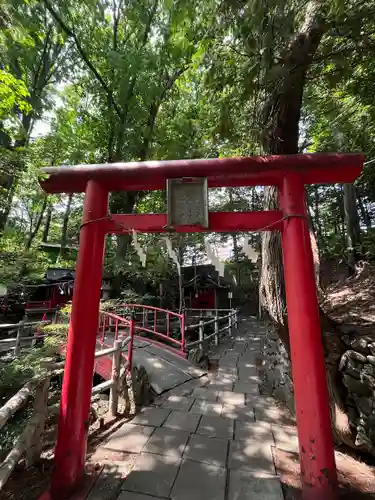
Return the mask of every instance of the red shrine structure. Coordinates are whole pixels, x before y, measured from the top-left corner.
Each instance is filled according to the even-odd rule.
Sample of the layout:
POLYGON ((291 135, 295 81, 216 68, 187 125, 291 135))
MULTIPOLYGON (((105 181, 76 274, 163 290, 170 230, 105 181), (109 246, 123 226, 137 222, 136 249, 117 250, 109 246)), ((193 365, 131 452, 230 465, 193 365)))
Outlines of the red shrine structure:
POLYGON ((194 232, 281 231, 291 354, 304 500, 337 499, 337 483, 327 386, 317 297, 305 199, 305 184, 352 183, 361 173, 364 158, 359 154, 304 154, 302 155, 159 161, 45 168, 41 185, 47 193, 85 193, 84 209, 67 352, 55 460, 55 467, 50 494, 53 499, 63 498, 79 486, 84 476, 88 421, 97 330, 105 237, 107 233, 117 234, 134 229, 139 232, 194 232), (113 191, 165 190, 172 180, 188 181, 202 177, 208 188, 231 186, 277 186, 279 195, 279 210, 253 212, 208 212, 206 223, 176 225, 171 229, 169 214, 108 214, 109 193, 113 191))

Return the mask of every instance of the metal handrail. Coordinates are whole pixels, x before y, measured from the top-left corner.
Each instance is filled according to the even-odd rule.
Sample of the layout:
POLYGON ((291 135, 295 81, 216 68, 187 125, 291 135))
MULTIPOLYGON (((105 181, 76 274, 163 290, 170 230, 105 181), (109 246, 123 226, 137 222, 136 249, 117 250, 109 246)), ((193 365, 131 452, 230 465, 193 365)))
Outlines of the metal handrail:
MULTIPOLYGON (((204 322, 204 326, 206 326, 219 320, 223 320, 224 319, 235 316, 237 314, 237 310, 233 309, 229 311, 231 311, 232 312, 227 315, 223 316, 219 316, 215 317, 212 319, 204 322)), ((186 329, 187 330, 193 329, 198 327, 202 324, 201 323, 200 321, 199 323, 192 325, 187 326, 186 329)), ((217 310, 220 311, 224 311, 222 310, 217 310)))
POLYGON ((164 342, 172 343, 174 347, 178 347, 181 354, 185 354, 185 318, 184 314, 179 313, 154 306, 142 304, 125 304, 116 306, 116 309, 131 309, 135 312, 138 308, 142 314, 142 324, 137 323, 135 326, 136 332, 143 332, 154 336, 164 342), (179 322, 181 339, 176 339, 171 336, 171 329, 172 323, 176 318, 179 322), (158 313, 161 313, 166 319, 166 332, 157 331, 158 313), (153 328, 149 325, 149 313, 153 313, 153 317, 150 322, 152 324, 153 322, 153 328))
MULTIPOLYGON (((215 344, 218 345, 219 341, 219 334, 224 331, 228 331, 231 332, 233 326, 238 327, 238 319, 237 317, 238 313, 238 309, 232 309, 230 313, 224 316, 220 316, 217 314, 217 316, 204 322, 203 317, 198 324, 187 326, 187 330, 191 329, 199 328, 199 339, 185 345, 186 349, 190 349, 196 346, 206 343, 213 338, 215 338, 215 344), (205 337, 204 334, 204 327, 212 324, 216 325, 215 326, 215 331, 209 335, 205 337), (224 319, 228 319, 228 325, 220 329, 219 328, 219 322, 224 319), (232 318, 234 318, 234 322, 232 322, 232 318)), ((216 310, 218 313, 221 310, 216 310)))

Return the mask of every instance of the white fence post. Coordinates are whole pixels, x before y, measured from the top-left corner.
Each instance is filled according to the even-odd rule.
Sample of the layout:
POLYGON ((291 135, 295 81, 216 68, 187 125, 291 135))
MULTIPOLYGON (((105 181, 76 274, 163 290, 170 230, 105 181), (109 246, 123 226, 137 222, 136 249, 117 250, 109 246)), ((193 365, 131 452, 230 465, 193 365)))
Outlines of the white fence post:
POLYGON ((216 320, 214 324, 215 330, 215 346, 218 346, 219 344, 219 316, 217 314, 217 310, 216 312, 216 320))
POLYGON ((203 348, 204 332, 204 320, 200 320, 199 323, 199 336, 200 344, 203 348))
POLYGON ((122 341, 117 339, 114 343, 115 351, 112 358, 112 379, 111 377, 112 385, 110 391, 109 405, 110 411, 112 416, 117 416, 118 412, 119 387, 120 376, 121 354, 122 341))
POLYGON ((21 338, 23 334, 24 329, 24 325, 25 321, 23 320, 22 319, 19 323, 17 333, 16 341, 15 346, 15 350, 14 352, 15 356, 19 356, 20 354, 21 342, 21 338))
POLYGON ((230 313, 228 317, 228 331, 230 335, 232 332, 232 313, 230 313))

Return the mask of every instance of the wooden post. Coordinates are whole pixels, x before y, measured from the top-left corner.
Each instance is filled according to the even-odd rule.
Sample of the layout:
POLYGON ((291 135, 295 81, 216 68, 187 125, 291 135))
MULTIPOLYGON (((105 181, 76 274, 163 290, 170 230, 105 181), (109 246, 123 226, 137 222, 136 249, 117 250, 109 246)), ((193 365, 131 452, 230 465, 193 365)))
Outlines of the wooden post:
POLYGON ((219 344, 219 318, 216 311, 216 320, 214 324, 215 330, 215 346, 218 346, 219 344))
POLYGON ((204 332, 204 320, 201 319, 199 322, 199 336, 200 344, 202 347, 203 349, 204 332))
POLYGON ((228 331, 230 335, 232 332, 232 316, 231 314, 233 313, 230 313, 228 317, 228 331))
POLYGON ((18 325, 17 335, 16 340, 15 346, 15 350, 14 352, 15 356, 19 356, 20 355, 21 339, 21 338, 23 334, 25 320, 21 320, 18 325))
POLYGON ((118 402, 119 390, 120 372, 121 358, 121 354, 122 340, 117 340, 113 343, 116 350, 113 354, 112 363, 112 379, 111 377, 112 385, 110 391, 109 405, 110 411, 112 416, 117 416, 118 412, 118 402))
POLYGON ((34 432, 30 434, 26 452, 26 467, 28 468, 32 466, 35 462, 39 460, 42 449, 42 435, 44 431, 46 418, 48 411, 48 395, 50 383, 50 378, 48 377, 40 381, 40 382, 36 387, 32 421, 35 419, 36 424, 34 432))

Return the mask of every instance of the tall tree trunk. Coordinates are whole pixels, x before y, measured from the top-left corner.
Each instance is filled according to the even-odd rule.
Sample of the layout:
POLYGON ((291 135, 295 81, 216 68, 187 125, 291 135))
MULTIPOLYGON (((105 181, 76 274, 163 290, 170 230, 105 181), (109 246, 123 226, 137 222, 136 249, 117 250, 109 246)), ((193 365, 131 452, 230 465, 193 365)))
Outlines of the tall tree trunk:
POLYGON ((351 274, 355 272, 356 265, 358 260, 358 246, 360 242, 360 226, 356 203, 356 194, 354 185, 351 183, 346 183, 344 186, 344 205, 345 215, 346 233, 347 241, 348 263, 351 274))
POLYGON ((40 228, 43 218, 45 210, 47 206, 48 198, 47 196, 44 196, 44 198, 42 206, 39 214, 38 214, 34 228, 30 231, 29 235, 26 241, 25 248, 27 250, 29 250, 40 228))
POLYGON ((337 204, 339 212, 339 215, 338 222, 335 218, 335 226, 337 223, 338 230, 338 234, 340 234, 341 242, 343 248, 347 247, 346 246, 346 242, 345 233, 346 235, 345 226, 345 216, 343 189, 340 185, 338 189, 335 185, 334 189, 336 194, 337 204))
MULTIPOLYGON (((239 266, 239 249, 237 233, 233 232, 235 233, 231 233, 231 235, 233 242, 233 253, 235 265, 235 269, 236 281, 237 285, 240 285, 241 276, 239 266)), ((233 188, 228 188, 229 198, 229 211, 234 211, 234 209, 233 188)))
MULTIPOLYGON (((121 268, 127 256, 131 242, 131 232, 116 236, 117 243, 114 268, 111 284, 111 296, 116 299, 120 294, 123 282, 123 273, 121 272, 121 268)), ((117 192, 112 194, 110 202, 111 208, 111 213, 132 213, 134 210, 137 198, 137 192, 128 191, 130 192, 117 192)))
POLYGON ((50 204, 47 209, 47 212, 44 225, 42 240, 45 243, 47 243, 49 235, 49 233, 52 217, 52 207, 50 204))
MULTIPOLYGON (((274 87, 264 111, 264 124, 263 147, 267 154, 298 154, 299 124, 303 93, 307 73, 326 28, 322 3, 318 1, 311 1, 307 4, 304 24, 290 44, 281 64, 280 79, 274 87)), ((284 284, 280 235, 276 232, 262 232, 262 263, 260 283, 260 304, 278 328, 280 337, 289 351, 289 347, 284 284)), ((331 400, 331 412, 335 435, 341 441, 354 446, 347 419, 344 413, 343 395, 345 390, 338 373, 338 365, 342 352, 342 344, 334 323, 322 314, 323 343, 326 352, 328 388, 331 400), (342 417, 339 423, 338 416, 342 417)), ((265 190, 264 208, 273 210, 277 207, 277 188, 268 186, 265 190)), ((313 251, 316 254, 316 246, 312 245, 313 251)))
POLYGON ((371 230, 371 219, 368 211, 364 204, 360 191, 357 187, 356 189, 356 195, 358 203, 358 204, 362 218, 363 221, 366 226, 367 230, 371 230))
POLYGON ((314 219, 315 225, 317 232, 318 240, 320 244, 324 244, 324 240, 321 221, 320 218, 320 208, 319 210, 320 202, 319 189, 317 185, 315 185, 314 188, 314 219))
POLYGON ((66 208, 64 214, 61 234, 60 243, 60 250, 58 260, 62 259, 64 255, 64 251, 67 243, 67 232, 72 203, 74 194, 72 192, 68 197, 66 208))

